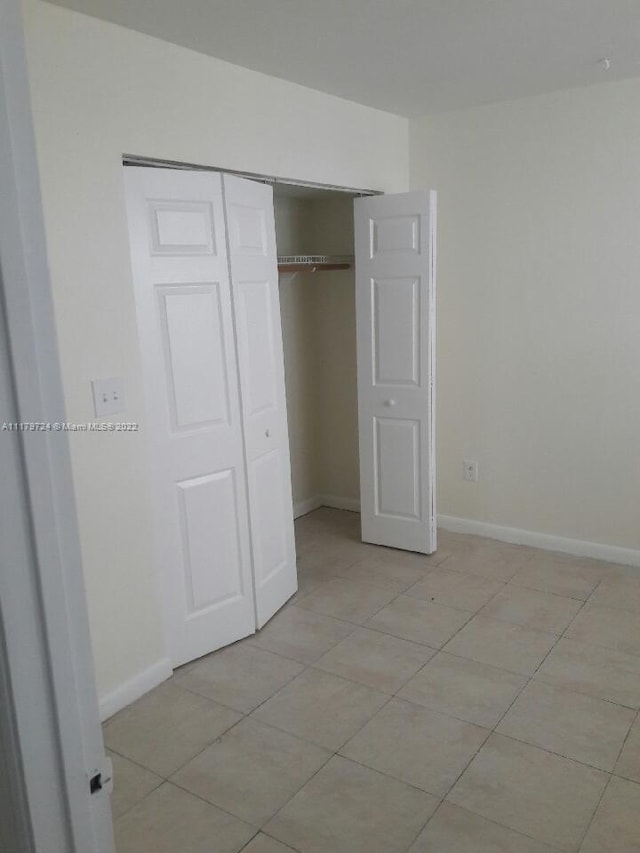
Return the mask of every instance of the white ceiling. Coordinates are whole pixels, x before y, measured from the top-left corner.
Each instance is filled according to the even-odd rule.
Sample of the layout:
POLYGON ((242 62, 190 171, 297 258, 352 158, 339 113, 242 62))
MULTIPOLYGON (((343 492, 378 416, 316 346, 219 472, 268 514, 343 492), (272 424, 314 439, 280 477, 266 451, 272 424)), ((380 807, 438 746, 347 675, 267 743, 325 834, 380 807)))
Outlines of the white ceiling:
POLYGON ((413 116, 640 75, 640 0, 52 0, 60 5, 87 13, 230 62, 401 115, 413 116), (608 57, 612 66, 606 72, 597 60, 608 57))

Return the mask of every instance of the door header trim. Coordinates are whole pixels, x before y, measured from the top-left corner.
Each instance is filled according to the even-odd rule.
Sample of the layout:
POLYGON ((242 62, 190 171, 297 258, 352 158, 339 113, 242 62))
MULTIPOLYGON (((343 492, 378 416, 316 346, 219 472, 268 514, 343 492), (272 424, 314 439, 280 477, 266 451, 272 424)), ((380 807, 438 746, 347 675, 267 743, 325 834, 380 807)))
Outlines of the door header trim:
POLYGON ((301 180, 290 178, 236 170, 220 167, 203 165, 127 154, 123 154, 123 166, 130 166, 154 168, 168 168, 195 171, 206 171, 224 173, 273 185, 287 185, 306 188, 314 188, 320 190, 339 192, 361 197, 383 194, 378 190, 348 187, 301 180))

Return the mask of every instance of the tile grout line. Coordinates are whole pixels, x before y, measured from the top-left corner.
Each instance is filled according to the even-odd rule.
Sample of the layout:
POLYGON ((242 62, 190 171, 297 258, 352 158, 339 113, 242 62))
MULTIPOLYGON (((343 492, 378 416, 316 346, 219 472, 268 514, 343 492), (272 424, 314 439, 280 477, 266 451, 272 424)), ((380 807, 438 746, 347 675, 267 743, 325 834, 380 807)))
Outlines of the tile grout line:
MULTIPOLYGON (((307 780, 289 800, 281 806, 275 814, 276 814, 280 811, 286 807, 293 797, 295 797, 314 777, 333 757, 338 756, 344 760, 352 761, 357 764, 369 770, 380 774, 381 775, 407 785, 412 788, 421 792, 424 793, 430 794, 430 796, 435 796, 429 792, 426 792, 422 789, 409 783, 404 780, 396 779, 398 778, 391 775, 375 769, 368 766, 369 765, 362 764, 356 760, 348 757, 339 752, 344 748, 347 744, 361 732, 365 727, 367 725, 392 701, 392 699, 396 698, 400 701, 411 701, 409 700, 404 700, 398 696, 398 691, 396 691, 390 695, 385 703, 367 720, 336 750, 333 753, 321 767, 307 780)), ((447 791, 447 793, 440 800, 439 804, 434 811, 434 812, 427 820, 420 829, 411 843, 413 844, 418 836, 426 827, 433 816, 437 811, 441 803, 444 802, 446 797, 455 785, 459 779, 466 770, 478 753, 482 748, 491 735, 491 734, 495 732, 495 729, 502 719, 502 716, 495 725, 493 729, 489 729, 488 727, 484 726, 477 726, 477 724, 471 724, 467 721, 460 721, 470 725, 475 725, 479 728, 483 728, 487 730, 487 736, 479 746, 463 769, 454 781, 447 791)), ((446 640, 439 648, 434 650, 436 654, 442 650, 466 625, 477 615, 479 611, 491 601, 497 595, 502 592, 508 581, 506 582, 502 582, 502 587, 493 594, 487 601, 484 605, 476 611, 458 610, 458 612, 463 612, 469 614, 469 618, 455 631, 453 635, 446 640)), ((376 612, 369 617, 370 620, 378 613, 383 609, 391 604, 399 598, 404 595, 405 590, 400 592, 392 599, 386 604, 381 606, 376 612)), ((312 663, 305 665, 305 669, 297 675, 301 675, 308 669, 315 669, 314 664, 318 662, 316 660, 312 663)), ((352 633, 347 636, 351 636, 358 628, 368 627, 370 630, 372 626, 367 625, 367 622, 358 624, 352 633)), ((531 679, 530 677, 529 679, 523 686, 516 696, 513 701, 515 702, 518 697, 522 691, 527 686, 531 679)), ((347 678, 343 676, 334 676, 345 680, 355 684, 360 684, 359 682, 355 682, 351 679, 347 678)), ((385 634, 389 636, 397 636, 384 631, 377 631, 380 633, 385 634)), ((428 646, 425 644, 418 643, 418 645, 422 645, 433 650, 433 646, 428 646)), ((428 665, 429 661, 424 664, 418 672, 422 671, 422 669, 428 665)), ((527 564, 532 557, 530 557, 520 568, 527 564)), ((452 717, 453 719, 457 719, 451 715, 443 714, 441 715, 447 717, 447 716, 452 717)), ((396 637, 397 638, 406 640, 406 637, 396 637)), ((406 684, 414 676, 411 676, 405 683, 406 684)), ((276 696, 281 691, 279 690, 273 695, 276 696)), ((457 608, 451 608, 449 609, 457 610, 457 608)), ((337 618, 339 617, 331 616, 331 618, 337 618)), ((286 685, 285 685, 280 689, 283 690, 286 685)), ((460 574, 470 574, 468 573, 457 573, 460 574)), ((405 686, 404 683, 400 690, 405 686)), ((446 563, 446 557, 443 563, 446 563)), ((488 580, 492 580, 492 578, 487 578, 488 580)), ((439 605, 445 607, 448 605, 439 605)), ((513 574, 515 575, 519 569, 513 574)), ((555 648, 555 642, 553 647, 551 648, 555 648)), ((505 713, 507 713, 509 709, 506 710, 505 713)), ((413 704, 420 704, 418 703, 410 703, 413 704)), ((328 615, 326 614, 319 614, 322 615, 328 615)), ((497 667, 493 668, 502 669, 497 667)), ((373 630, 377 630, 374 627, 373 630)), ((330 648, 336 648, 334 646, 330 648)), ((521 673, 517 674, 525 675, 521 673)), ((348 624, 353 624, 352 622, 348 624)), ((509 708, 512 706, 510 704, 509 708)), ((433 713, 438 713, 437 711, 433 713)), ((306 742, 311 742, 310 740, 306 742)), ((505 827, 508 829, 510 827, 505 827)), ((420 581, 415 582, 419 583, 420 581)), ((338 643, 334 645, 338 645, 338 643)))
MULTIPOLYGON (((346 760, 352 761, 357 764, 369 770, 373 770, 373 772, 377 772, 386 777, 393 779, 409 786, 415 789, 424 793, 430 794, 430 796, 437 796, 439 795, 434 795, 429 792, 426 792, 422 789, 409 783, 404 780, 397 779, 397 777, 392 776, 388 774, 370 767, 367 765, 361 763, 354 759, 341 754, 339 750, 343 748, 361 732, 365 727, 367 725, 382 711, 384 707, 386 707, 392 699, 396 698, 400 701, 411 701, 409 700, 404 700, 398 696, 398 691, 394 692, 384 704, 384 705, 379 708, 373 716, 368 720, 349 738, 342 745, 334 754, 334 756, 337 755, 346 760)), ((436 807, 433 813, 421 827, 409 846, 407 849, 408 851, 413 844, 417 838, 424 830, 438 810, 440 806, 445 800, 446 797, 455 785, 459 779, 485 744, 488 739, 495 730, 496 729, 489 729, 484 726, 481 727, 476 724, 471 724, 467 721, 460 721, 470 725, 475 725, 479 728, 485 728, 487 731, 487 737, 483 741, 460 773, 456 778, 452 784, 447 791, 447 793, 441 798, 439 803, 436 807)), ((465 611, 460 611, 459 609, 458 613, 459 612, 469 613, 469 618, 455 631, 453 635, 446 640, 439 648, 435 650, 436 655, 437 654, 442 651, 445 646, 461 631, 468 625, 471 620, 477 615, 478 611, 473 612, 465 611)), ((398 595, 393 599, 381 608, 380 609, 384 609, 384 607, 388 606, 404 594, 399 592, 398 595)), ((489 598, 485 604, 487 604, 497 595, 503 590, 501 589, 497 590, 495 594, 489 598)), ((380 633, 385 634, 389 636, 393 636, 399 639, 406 639, 406 637, 401 638, 387 632, 381 631, 377 631, 380 633)), ((430 661, 428 661, 423 665, 418 672, 422 671, 428 665, 430 661)), ((400 689, 401 690, 411 678, 415 677, 418 673, 410 677, 400 689)), ((373 626, 368 626, 367 623, 365 623, 359 627, 367 627, 371 628, 373 626)), ((426 646, 426 644, 422 644, 418 643, 418 645, 423 645, 427 648, 434 648, 431 646, 426 646)), ((441 714, 444 716, 448 716, 452 717, 452 715, 441 714)), ((505 585, 508 582, 503 582, 503 589, 505 585)), ((416 705, 420 707, 418 703, 410 703, 416 705)), ((443 563, 446 563, 447 559, 446 557, 443 563)), ((444 607, 447 605, 439 605, 444 607)), ((457 608, 449 608, 454 610, 457 608)), ((501 721, 499 720, 496 726, 501 721)), ((528 559, 525 563, 526 566, 528 559)), ((488 580, 492 580, 489 577, 488 580)), ((310 665, 310 669, 311 667, 314 665, 310 665)), ((457 719, 454 716, 453 719, 457 719)), ((438 712, 433 711, 437 714, 438 712)), ((372 628, 374 630, 378 629, 372 628)), ((349 678, 345 680, 350 680, 349 678)), ((525 684, 522 689, 524 689, 525 684)), ((519 692, 517 695, 519 696, 519 692)))
POLYGON ((639 710, 629 728, 620 748, 615 762, 613 771, 609 774, 609 778, 593 811, 587 826, 581 838, 578 850, 580 850, 593 823, 601 803, 614 777, 619 778, 626 778, 624 777, 618 777, 615 773, 615 768, 633 727, 640 716, 640 710, 639 710))
POLYGON ((597 812, 604 797, 610 785, 614 774, 609 774, 600 796, 593 810, 590 818, 580 839, 577 849, 578 851, 581 849, 587 835, 595 818, 597 812))
POLYGON ((633 729, 640 720, 640 709, 636 711, 636 715, 630 726, 628 731, 625 737, 618 753, 612 774, 617 776, 622 779, 626 779, 633 782, 634 780, 624 776, 615 773, 615 768, 621 757, 625 747, 633 729))
MULTIPOLYGON (((581 612, 588 601, 599 586, 601 581, 598 581, 589 595, 583 602, 581 606, 571 621, 541 661, 536 669, 522 688, 512 703, 502 716, 494 728, 493 733, 498 734, 497 728, 513 706, 522 693, 534 679, 534 678, 549 655, 565 635, 567 631, 581 612)), ((611 781, 612 773, 599 768, 595 768, 607 774, 607 779, 589 820, 577 846, 578 851, 582 845, 592 823, 598 808, 611 781)), ((575 761, 575 759, 569 759, 565 756, 558 756, 570 760, 575 761)), ((585 765, 581 762, 576 762, 585 766, 590 767, 590 765, 585 765)), ((536 748, 544 749, 541 746, 536 748)), ((551 752, 549 749, 544 751, 551 752)), ((505 735, 500 736, 505 737, 505 735)), ((526 744, 532 746, 531 744, 526 744)))
MULTIPOLYGON (((530 685, 537 675, 547 658, 556 647, 561 639, 565 638, 566 633, 587 604, 604 578, 600 578, 585 600, 581 600, 581 606, 561 634, 557 635, 554 643, 540 661, 533 673, 527 677, 526 673, 516 673, 522 677, 527 679, 505 711, 496 722, 492 728, 465 720, 460 719, 460 722, 487 730, 487 735, 448 789, 444 796, 440 798, 421 788, 385 772, 369 766, 342 754, 340 751, 368 725, 393 700, 408 702, 417 706, 426 708, 434 713, 457 720, 458 718, 451 714, 424 706, 409 699, 405 699, 399 695, 406 685, 410 681, 426 668, 437 654, 441 652, 463 660, 474 660, 444 650, 448 643, 474 619, 497 596, 501 594, 506 586, 510 584, 519 571, 533 559, 536 554, 532 554, 508 581, 501 581, 501 586, 481 607, 474 611, 463 610, 436 602, 441 606, 460 612, 470 614, 467 620, 442 644, 438 648, 399 636, 367 624, 367 622, 384 609, 401 597, 415 598, 406 594, 409 590, 426 579, 432 571, 444 567, 452 555, 445 557, 441 563, 430 566, 428 571, 424 572, 424 577, 396 593, 389 601, 378 609, 364 622, 354 623, 339 617, 318 612, 302 606, 300 609, 333 619, 349 626, 352 630, 311 661, 301 661, 260 646, 258 644, 250 645, 253 635, 239 642, 245 642, 253 648, 268 652, 272 655, 299 664, 302 668, 299 672, 292 676, 273 693, 249 711, 241 711, 204 694, 178 683, 181 688, 214 704, 240 714, 240 718, 221 733, 195 755, 177 769, 168 777, 159 774, 125 755, 121 755, 117 750, 110 750, 116 754, 158 777, 162 781, 140 800, 128 808, 119 817, 123 816, 145 800, 152 793, 165 782, 178 788, 228 814, 251 828, 255 828, 255 825, 200 796, 172 781, 172 777, 206 750, 223 738, 244 720, 253 719, 255 723, 284 733, 288 736, 303 743, 307 743, 319 746, 327 752, 326 759, 315 771, 263 824, 265 825, 287 806, 313 779, 331 760, 337 756, 342 760, 350 761, 386 778, 392 779, 415 790, 440 800, 433 813, 422 826, 409 846, 415 843, 415 839, 420 835, 439 810, 442 804, 471 764, 475 759, 493 733, 497 733, 497 728, 526 688, 530 685), (358 686, 364 686, 371 690, 375 690, 379 693, 386 694, 387 698, 380 707, 347 738, 341 746, 334 750, 310 740, 266 722, 251 716, 266 703, 277 696, 299 677, 309 670, 314 671, 323 671, 317 665, 323 656, 349 638, 358 630, 369 630, 415 644, 434 652, 430 660, 426 662, 412 675, 408 677, 398 689, 390 693, 381 690, 347 676, 329 673, 334 677, 358 686)), ((526 741, 521 741, 517 738, 512 738, 515 742, 520 742, 581 765, 607 773, 608 777, 602 793, 580 842, 582 844, 602 800, 614 774, 576 760, 536 745, 530 744, 526 741)), ((384 588, 388 592, 396 592, 380 584, 372 583, 368 580, 352 579, 338 574, 329 580, 341 578, 348 581, 361 583, 365 585, 375 587, 379 589, 384 588)), ((262 828, 258 828, 255 833, 242 849, 246 849, 261 831, 268 837, 274 839, 296 853, 296 849, 265 832, 262 828)), ((628 730, 618 753, 616 764, 623 750, 634 724, 640 716, 640 710, 635 708, 636 715, 628 730)), ((340 570, 345 571, 358 563, 363 561, 367 558, 356 558, 352 563, 340 570)), ((513 672, 491 664, 480 664, 499 671, 508 672, 513 672)), ((509 827, 504 827, 510 831, 527 839, 531 837, 509 827)), ((501 827, 505 826, 480 814, 482 819, 501 827)), ((291 606, 297 607, 307 596, 312 594, 313 589, 291 606)), ((563 598, 574 600, 571 596, 562 596, 558 593, 547 593, 563 598)), ((449 571, 462 575, 475 573, 456 572, 454 568, 449 571)), ((515 625, 522 623, 507 622, 508 620, 496 620, 515 625)), ((457 805, 472 815, 476 813, 457 805)), ((590 695, 582 694, 578 691, 568 690, 579 695, 590 695)), ((546 590, 532 590, 545 594, 546 590)), ((419 601, 428 601, 424 599, 414 599, 419 601)), ((510 738, 509 734, 500 736, 510 738)), ((493 578, 485 578, 489 580, 497 580, 493 578)), ((544 685, 544 681, 537 680, 544 685)), ((628 709, 627 706, 618 706, 628 709)), ((512 584, 517 587, 521 585, 512 584)), ((539 632, 543 633, 553 633, 551 632, 539 632)), ((325 583, 321 580, 320 584, 325 583)), ((619 703, 610 703, 616 705, 619 703)))
MULTIPOLYGON (((411 676, 399 689, 400 690, 394 692, 389 695, 387 701, 366 721, 337 749, 330 753, 327 759, 309 779, 304 783, 300 787, 269 819, 270 820, 290 802, 305 785, 309 783, 314 777, 333 757, 337 756, 345 760, 351 761, 367 769, 380 774, 386 777, 407 785, 423 793, 426 793, 433 797, 434 794, 409 783, 392 775, 368 766, 354 759, 342 754, 340 750, 345 746, 371 722, 389 703, 393 699, 395 698, 399 701, 407 701, 420 707, 426 707, 419 704, 421 703, 412 703, 411 700, 404 699, 398 695, 399 691, 415 676, 411 676)), ((546 659, 546 658, 556 646, 559 641, 564 635, 571 625, 573 621, 578 615, 589 599, 584 600, 582 600, 582 604, 581 606, 571 621, 560 635, 557 635, 556 641, 545 655, 532 675, 530 675, 524 685, 520 689, 509 706, 495 724, 493 728, 489 728, 485 726, 480 726, 475 723, 471 723, 466 720, 461 720, 459 721, 469 725, 473 725, 477 727, 486 729, 488 733, 487 736, 483 742, 474 753, 456 779, 451 785, 444 796, 440 800, 440 802, 433 814, 435 814, 438 809, 440 804, 446 800, 446 798, 455 785, 477 755, 491 735, 492 734, 500 734, 496 730, 513 705, 517 700, 521 694, 533 680, 535 675, 546 659)), ((243 719, 249 718, 253 713, 256 710, 271 699, 276 696, 290 684, 296 678, 302 675, 307 669, 317 669, 315 665, 320 658, 319 658, 312 662, 307 664, 300 662, 304 669, 291 679, 270 697, 266 699, 251 711, 247 713, 243 712, 243 719)), ((522 741, 517 738, 513 738, 508 735, 499 735, 505 737, 532 747, 537 748, 550 753, 566 760, 569 760, 591 769, 595 769, 608 774, 610 776, 609 772, 577 760, 561 754, 530 743, 526 741, 522 741)), ((470 617, 449 639, 438 649, 433 649, 433 647, 418 643, 417 645, 421 645, 427 648, 434 650, 436 654, 443 651, 444 648, 451 639, 469 623, 470 619, 475 617, 491 600, 502 592, 502 589, 496 592, 484 605, 475 612, 465 611, 458 611, 461 612, 470 612, 470 617)), ((273 728, 278 731, 281 731, 290 736, 303 742, 310 743, 325 749, 326 747, 309 740, 305 738, 301 738, 283 729, 280 729, 276 726, 271 725, 268 723, 264 723, 256 717, 258 722, 269 727, 273 728)), ((357 630, 366 627, 366 623, 357 625, 355 625, 354 630, 348 635, 337 643, 329 648, 334 648, 350 636, 357 630)), ((335 676, 351 683, 360 685, 362 683, 341 675, 337 675, 334 673, 329 673, 335 676)), ((454 719, 458 719, 454 715, 446 714, 436 711, 433 709, 428 709, 434 713, 438 713, 446 717, 450 717, 454 719)), ((221 735, 216 740, 223 736, 233 729, 242 720, 239 720, 221 735)), ((416 837, 424 830, 434 815, 432 815, 421 828, 416 837)), ((401 591, 395 598, 390 601, 387 605, 383 605, 382 609, 390 604, 404 594, 401 591)), ((492 668, 507 672, 511 672, 509 670, 505 670, 500 667, 496 667, 492 665, 486 664, 488 666, 492 666, 492 668)), ((427 661, 418 671, 419 672, 427 666, 431 661, 427 661)), ((467 660, 473 660, 459 655, 453 655, 456 657, 467 660)), ((590 598, 597 588, 600 583, 597 583, 589 597, 590 598)), ((514 673, 512 674, 517 674, 526 677, 526 674, 522 673, 514 673)), ((391 636, 396 636, 385 632, 378 632, 391 636)), ((604 791, 608 787, 609 781, 608 778, 604 791)), ((503 588, 505 587, 508 582, 503 583, 503 588)), ((511 831, 515 831, 508 827, 504 827, 511 831)), ((363 685, 371 689, 370 685, 363 685)), ((496 822, 494 822, 500 826, 505 826, 496 822)), ((355 623, 348 622, 347 624, 351 625, 355 623)), ((518 833, 528 837, 524 833, 518 833)), ((557 596, 565 598, 568 596, 557 596)), ((519 624, 517 623, 506 623, 509 624, 519 624)), ((402 640, 407 638, 398 638, 402 640)), ((499 621, 507 621, 505 620, 496 620, 499 621)), ((333 619, 337 617, 329 617, 333 619)), ((278 653, 271 653, 278 655, 278 653)), ((205 749, 209 748, 208 745, 205 749)), ((456 609, 455 607, 450 609, 456 609)), ((323 613, 318 615, 324 615, 323 613)), ((344 621, 343 619, 338 621, 344 621)), ((541 633, 547 633, 546 631, 541 633)), ((215 744, 215 741, 211 742, 215 744)), ((210 747, 213 744, 209 744, 210 747)), ((281 655, 279 656, 286 657, 281 655)))
MULTIPOLYGON (((431 816, 424 825, 416 837, 417 838, 426 828, 439 809, 441 804, 446 801, 449 802, 447 798, 462 776, 470 766, 473 761, 477 756, 481 750, 486 744, 492 734, 496 734, 502 737, 508 737, 516 741, 535 748, 542 749, 546 752, 548 752, 566 760, 576 761, 573 759, 569 759, 565 756, 560 755, 552 752, 541 747, 530 744, 524 741, 520 741, 516 738, 511 738, 509 737, 511 736, 501 735, 497 732, 497 728, 513 706, 522 693, 528 686, 533 680, 535 675, 538 671, 548 656, 555 647, 566 631, 580 612, 586 603, 588 599, 583 602, 581 606, 573 618, 561 634, 557 638, 555 642, 544 656, 534 671, 523 685, 518 691, 516 695, 505 711, 489 732, 486 738, 473 755, 460 773, 456 779, 449 788, 447 792, 442 799, 440 804, 431 816)), ((611 776, 611 774, 608 774, 609 777, 603 789, 602 795, 603 797, 605 791, 609 784, 611 776)), ((585 836, 590 824, 593 819, 593 814, 589 822, 585 831, 585 836)), ((608 771, 603 771, 598 768, 593 768, 589 765, 582 765, 593 769, 597 769, 601 772, 606 772, 608 771)), ((600 582, 598 582, 590 594, 589 598, 598 586, 600 582)), ((445 645, 445 646, 455 637, 458 632, 455 633, 445 645)), ((485 816, 478 813, 470 812, 483 818, 485 816)), ((467 622, 458 630, 460 630, 470 623, 467 622)), ((510 827, 503 827, 514 832, 510 827)), ((501 827, 505 825, 494 822, 501 827)), ((584 839, 584 834, 581 839, 580 845, 584 839)), ((495 596, 491 596, 493 597, 486 603, 488 604, 495 596)), ((526 675, 523 673, 517 673, 523 676, 526 675)), ((427 667, 429 662, 427 662, 424 667, 427 667)), ((444 645, 443 647, 438 651, 443 651, 444 645)), ((472 660, 471 658, 465 658, 468 660, 472 660)), ((531 839, 538 841, 541 839, 531 839)), ((581 762, 577 762, 575 763, 584 764, 581 762)), ((499 595, 498 591, 495 595, 499 595)), ((501 669, 499 666, 495 668, 501 669)), ((462 655, 457 657, 463 657, 462 655)), ((523 835, 523 833, 518 833, 523 835)), ((597 805, 596 808, 597 811, 597 805)), ((595 809, 594 812, 595 815, 595 809)))

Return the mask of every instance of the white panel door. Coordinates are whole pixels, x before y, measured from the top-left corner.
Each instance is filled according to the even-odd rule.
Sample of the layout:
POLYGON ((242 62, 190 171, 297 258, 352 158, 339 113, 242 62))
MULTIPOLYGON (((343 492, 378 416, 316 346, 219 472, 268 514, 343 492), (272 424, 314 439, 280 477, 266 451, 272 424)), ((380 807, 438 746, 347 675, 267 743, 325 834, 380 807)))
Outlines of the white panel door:
POLYGON ((268 185, 227 175, 223 176, 233 300, 240 378, 252 541, 257 627, 261 627, 297 589, 290 464, 284 378, 284 373, 272 188, 268 185))
POLYGON ((395 195, 384 195, 355 199, 356 298, 362 539, 366 542, 430 554, 436 549, 434 429, 435 241, 436 193, 426 191, 395 195))
POLYGON ((255 624, 247 498, 237 369, 220 174, 144 168, 125 168, 127 204, 139 334, 148 417, 147 430, 151 444, 155 556, 161 578, 171 659, 174 667, 254 632, 255 624))

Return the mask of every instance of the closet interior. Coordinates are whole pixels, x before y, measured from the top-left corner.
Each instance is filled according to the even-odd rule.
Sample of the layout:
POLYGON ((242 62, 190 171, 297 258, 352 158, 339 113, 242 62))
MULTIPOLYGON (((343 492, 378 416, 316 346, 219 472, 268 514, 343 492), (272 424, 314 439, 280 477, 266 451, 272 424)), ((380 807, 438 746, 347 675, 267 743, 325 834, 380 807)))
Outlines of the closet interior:
POLYGON ((273 188, 285 375, 294 514, 298 516, 322 504, 357 510, 360 500, 357 398, 353 193, 277 184, 273 188))

